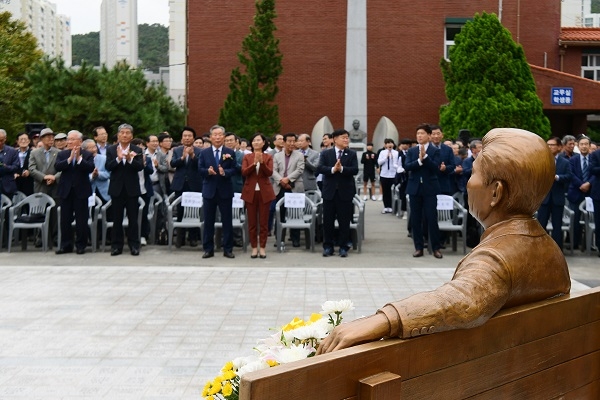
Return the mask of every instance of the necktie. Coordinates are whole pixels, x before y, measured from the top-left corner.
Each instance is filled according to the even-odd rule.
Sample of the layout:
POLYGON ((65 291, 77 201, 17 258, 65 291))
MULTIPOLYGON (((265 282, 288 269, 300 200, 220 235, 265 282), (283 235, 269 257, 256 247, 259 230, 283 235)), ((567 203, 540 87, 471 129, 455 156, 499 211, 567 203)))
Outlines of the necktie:
POLYGON ((342 154, 342 150, 338 150, 338 154, 337 158, 340 159, 341 159, 342 154))
POLYGON ((583 171, 582 169, 583 180, 584 182, 588 182, 589 180, 589 172, 587 156, 584 156, 583 161, 583 171))
POLYGON ((219 149, 216 149, 215 152, 215 160, 218 167, 219 164, 219 149))
POLYGON ((389 151, 388 153, 387 166, 388 171, 390 168, 390 159, 391 151, 389 151))

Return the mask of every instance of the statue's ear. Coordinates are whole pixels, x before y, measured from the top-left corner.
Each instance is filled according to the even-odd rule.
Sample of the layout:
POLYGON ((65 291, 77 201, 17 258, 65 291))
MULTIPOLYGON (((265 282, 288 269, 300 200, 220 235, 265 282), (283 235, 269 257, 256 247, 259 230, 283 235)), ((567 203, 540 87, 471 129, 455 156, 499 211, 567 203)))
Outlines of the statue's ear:
POLYGON ((504 195, 504 183, 498 180, 492 183, 493 190, 491 203, 490 204, 491 207, 494 207, 498 205, 502 199, 504 195))

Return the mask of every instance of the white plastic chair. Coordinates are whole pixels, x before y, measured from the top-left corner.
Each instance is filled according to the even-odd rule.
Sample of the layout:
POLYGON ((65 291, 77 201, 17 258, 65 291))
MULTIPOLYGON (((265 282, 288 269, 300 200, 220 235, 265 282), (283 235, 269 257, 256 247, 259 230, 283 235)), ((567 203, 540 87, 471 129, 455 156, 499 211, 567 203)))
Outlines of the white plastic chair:
POLYGON ((204 224, 202 210, 202 204, 196 207, 188 206, 181 207, 178 211, 183 213, 182 217, 180 221, 177 220, 177 217, 174 212, 177 211, 177 206, 182 202, 183 196, 179 196, 171 201, 170 199, 167 209, 167 218, 166 222, 168 234, 168 246, 170 251, 172 247, 173 236, 175 228, 199 228, 202 236, 203 234, 203 226, 204 224))
POLYGON ((452 233, 452 250, 457 252, 457 234, 460 232, 462 236, 463 252, 465 254, 467 253, 466 248, 467 218, 467 212, 465 208, 451 196, 445 195, 438 195, 438 204, 437 209, 439 232, 446 231, 452 233))
POLYGON ((284 244, 282 240, 284 229, 301 229, 305 230, 306 249, 310 248, 313 253, 314 249, 316 226, 316 206, 312 200, 305 195, 304 198, 305 202, 304 207, 293 208, 291 207, 285 207, 285 222, 282 220, 280 211, 286 201, 284 196, 276 203, 276 209, 275 213, 276 219, 276 242, 279 252, 284 252, 284 244))
POLYGON ((13 204, 9 197, 3 194, 1 195, 0 210, 0 252, 2 249, 3 238, 4 232, 4 225, 8 208, 13 204))
POLYGON ((43 193, 36 193, 29 196, 12 206, 8 208, 8 251, 10 254, 14 231, 20 229, 40 229, 42 234, 42 245, 43 251, 48 251, 48 234, 49 230, 51 209, 55 206, 55 201, 49 196, 43 193))
MULTIPOLYGON (((98 241, 97 236, 97 229, 99 218, 101 212, 102 202, 98 196, 94 196, 94 201, 95 203, 93 207, 88 207, 88 225, 90 229, 90 238, 92 249, 92 253, 96 251, 98 241)), ((62 214, 61 206, 58 206, 57 211, 58 230, 57 235, 58 240, 57 242, 60 247, 62 237, 61 224, 61 212, 62 214)), ((72 226, 75 226, 75 220, 72 221, 72 226)))

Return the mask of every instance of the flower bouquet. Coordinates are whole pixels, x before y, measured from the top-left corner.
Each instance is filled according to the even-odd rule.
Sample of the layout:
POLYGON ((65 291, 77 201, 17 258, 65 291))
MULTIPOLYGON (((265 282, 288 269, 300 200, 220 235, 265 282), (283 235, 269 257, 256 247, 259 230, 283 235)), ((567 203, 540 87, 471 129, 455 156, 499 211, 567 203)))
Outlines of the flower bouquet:
POLYGON ((239 386, 242 376, 246 373, 268 368, 314 356, 321 341, 337 326, 343 321, 342 313, 354 309, 352 301, 346 299, 339 301, 328 301, 323 304, 321 313, 314 313, 306 321, 296 317, 287 324, 277 329, 276 333, 265 339, 260 340, 255 348, 256 354, 248 357, 239 357, 226 363, 222 369, 220 375, 206 383, 202 392, 203 398, 209 400, 239 400, 239 386))

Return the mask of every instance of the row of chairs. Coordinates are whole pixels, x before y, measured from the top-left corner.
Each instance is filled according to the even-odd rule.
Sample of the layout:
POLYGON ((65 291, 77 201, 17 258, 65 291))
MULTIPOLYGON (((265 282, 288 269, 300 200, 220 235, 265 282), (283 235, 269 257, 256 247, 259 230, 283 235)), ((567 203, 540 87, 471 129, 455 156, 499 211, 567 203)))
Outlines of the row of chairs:
MULTIPOLYGON (((568 205, 564 205, 563 212, 561 230, 563 234, 563 242, 568 234, 570 241, 570 254, 574 255, 574 247, 573 243, 575 236, 575 226, 579 223, 582 227, 582 233, 585 239, 586 253, 590 256, 593 249, 595 251, 595 236, 594 209, 592 200, 588 197, 578 205, 581 216, 579 220, 575 220, 575 211, 571 209, 568 205)), ((546 227, 547 232, 551 232, 553 230, 551 221, 549 221, 546 227)))
MULTIPOLYGON (((7 218, 8 235, 7 248, 10 253, 14 238, 18 238, 20 230, 40 229, 43 252, 49 249, 50 218, 51 211, 56 205, 55 201, 49 196, 43 193, 35 193, 29 196, 18 193, 11 199, 2 194, 2 210, 0 214, 0 243, 2 243, 4 231, 4 218, 7 218)), ((90 235, 92 251, 95 251, 98 245, 98 226, 100 226, 102 245, 102 251, 106 250, 107 233, 109 228, 113 228, 113 222, 109 218, 112 202, 110 201, 103 205, 101 201, 97 196, 93 196, 93 203, 88 203, 88 225, 90 229, 90 235)), ((151 198, 148 214, 151 229, 150 234, 151 238, 155 237, 157 210, 163 200, 160 196, 156 195, 151 198)), ((60 224, 62 207, 57 206, 57 242, 60 243, 62 235, 60 224)), ((138 201, 139 210, 137 224, 140 231, 142 222, 142 212, 145 204, 141 197, 138 201)), ((122 226, 127 227, 129 222, 126 216, 122 226)))
MULTIPOLYGON (((2 226, 4 226, 3 217, 8 214, 8 250, 10 253, 14 235, 16 238, 20 229, 39 229, 41 233, 43 251, 48 251, 51 209, 57 205, 51 197, 42 193, 37 193, 30 196, 19 194, 12 199, 2 194, 2 211, 0 215, 2 226)), ((305 231, 306 248, 314 252, 315 242, 322 237, 322 199, 319 191, 308 191, 305 195, 304 207, 293 208, 287 207, 284 219, 281 218, 280 209, 284 206, 285 197, 276 203, 276 219, 275 223, 276 241, 280 252, 284 250, 282 237, 286 229, 301 229, 305 231)), ((204 222, 201 203, 179 207, 186 194, 177 198, 172 193, 169 197, 153 196, 149 207, 148 216, 150 224, 150 243, 156 236, 156 222, 159 208, 164 206, 166 213, 166 225, 169 249, 171 249, 176 228, 198 228, 203 235, 204 222), (183 213, 180 219, 177 215, 178 211, 183 213)), ((89 204, 88 224, 90 229, 90 236, 93 252, 98 246, 98 230, 100 234, 102 251, 106 251, 107 231, 114 226, 109 217, 112 202, 110 201, 103 205, 98 197, 94 195, 94 203, 89 204)), ((364 236, 364 212, 365 206, 359 196, 353 198, 354 211, 351 223, 352 240, 354 249, 361 253, 364 236)), ((246 252, 249 239, 247 220, 243 206, 238 203, 233 209, 233 227, 241 229, 244 249, 246 252)), ((139 208, 137 224, 140 232, 142 223, 142 211, 145 204, 141 197, 138 202, 139 208)), ((222 226, 219 213, 217 213, 215 227, 216 236, 220 237, 222 226)), ((60 223, 58 223, 58 241, 60 244, 61 236, 60 223)), ((57 210, 57 220, 61 219, 61 206, 57 210)), ((126 216, 122 226, 127 227, 130 222, 126 216)), ((0 229, 0 244, 3 237, 4 229, 0 229)))

